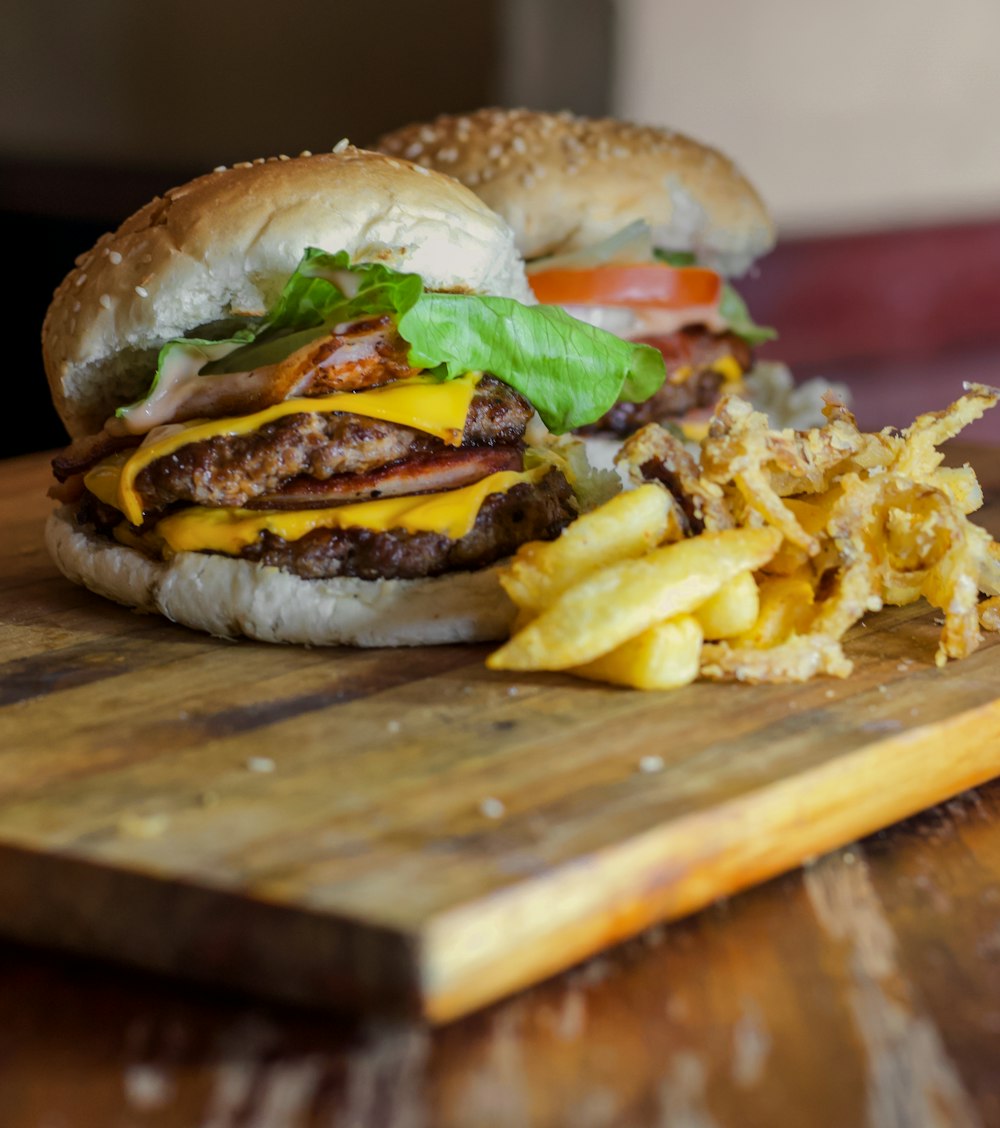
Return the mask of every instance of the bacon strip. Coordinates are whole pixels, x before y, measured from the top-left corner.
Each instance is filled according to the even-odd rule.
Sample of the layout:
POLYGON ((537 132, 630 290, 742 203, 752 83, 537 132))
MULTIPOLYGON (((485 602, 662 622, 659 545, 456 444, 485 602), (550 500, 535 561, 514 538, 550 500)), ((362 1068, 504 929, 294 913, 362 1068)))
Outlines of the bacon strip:
POLYGON ((274 493, 258 497, 245 506, 252 509, 298 509, 319 508, 350 502, 454 489, 474 483, 497 471, 523 469, 523 451, 513 447, 484 447, 453 450, 399 461, 365 473, 337 475, 323 481, 303 476, 291 480, 274 493))
POLYGON ((340 332, 321 338, 298 350, 275 367, 274 386, 281 391, 280 399, 296 396, 312 396, 359 389, 383 384, 414 375, 419 372, 408 363, 409 344, 398 334, 391 318, 387 315, 376 319, 352 324, 340 332))
POLYGON ((112 435, 103 430, 95 434, 76 439, 52 460, 53 473, 58 481, 65 482, 75 475, 84 473, 106 457, 121 450, 138 446, 142 440, 142 435, 112 435))
POLYGON ((294 396, 314 396, 381 385, 416 373, 407 360, 409 346, 398 334, 389 316, 353 323, 305 345, 280 362, 245 371, 207 375, 192 373, 169 384, 162 382, 151 398, 130 409, 126 418, 109 420, 104 427, 114 433, 144 433, 164 423, 253 413, 294 396))

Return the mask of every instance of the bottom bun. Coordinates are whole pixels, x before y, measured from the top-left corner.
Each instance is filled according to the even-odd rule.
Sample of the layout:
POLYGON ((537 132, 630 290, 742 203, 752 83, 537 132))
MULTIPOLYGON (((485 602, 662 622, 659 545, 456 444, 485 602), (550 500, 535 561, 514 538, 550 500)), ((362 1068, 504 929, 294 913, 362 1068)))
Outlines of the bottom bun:
POLYGON ((98 533, 93 527, 76 524, 73 506, 63 506, 49 516, 45 533, 47 547, 61 572, 69 579, 105 597, 141 611, 159 613, 180 624, 224 638, 243 636, 269 642, 370 647, 427 645, 494 640, 507 637, 517 611, 498 582, 499 566, 414 580, 306 579, 276 568, 222 555, 183 552, 166 562, 155 561, 98 533))

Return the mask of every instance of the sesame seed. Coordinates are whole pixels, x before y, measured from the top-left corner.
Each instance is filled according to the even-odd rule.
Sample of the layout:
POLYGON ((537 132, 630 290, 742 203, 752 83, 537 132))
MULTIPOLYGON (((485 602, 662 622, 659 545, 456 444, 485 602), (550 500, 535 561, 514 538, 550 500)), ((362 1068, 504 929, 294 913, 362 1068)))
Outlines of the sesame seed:
POLYGON ((227 165, 219 165, 214 168, 212 172, 218 173, 222 172, 227 171, 227 165))
POLYGON ((310 157, 314 154, 309 150, 304 150, 299 153, 300 157, 310 157))
POLYGON ((519 153, 524 153, 526 150, 526 144, 522 136, 515 135, 511 143, 513 150, 519 153))
POLYGON ((646 755, 641 758, 638 765, 639 771, 647 774, 659 772, 664 768, 664 761, 662 757, 658 755, 646 755))
POLYGON ((247 770, 251 772, 265 774, 273 772, 276 766, 275 761, 269 757, 257 756, 252 756, 247 759, 245 765, 247 770))
POLYGON ((103 308, 107 310, 111 308, 112 302, 110 297, 107 293, 100 295, 99 303, 103 308))
POLYGON ((333 153, 339 154, 349 147, 350 143, 347 137, 343 137, 335 145, 332 150, 333 153))
POLYGON ((405 149, 404 156, 408 159, 414 159, 421 154, 423 150, 423 144, 419 141, 415 141, 405 149))
POLYGON ((81 305, 80 301, 74 301, 72 308, 72 312, 77 313, 80 311, 81 305))
POLYGON ((485 817, 493 819, 500 819, 505 813, 506 809, 504 803, 496 797, 488 797, 483 799, 479 805, 479 810, 485 817))
MULTIPOLYGON (((414 165, 415 171, 423 175, 427 176, 431 174, 431 170, 422 163, 414 165)), ((425 157, 424 160, 428 160, 425 157)))
POLYGON ((136 285, 134 289, 136 294, 140 297, 144 298, 148 297, 148 290, 144 287, 140 285, 136 285))
POLYGON ((401 731, 401 723, 397 720, 390 720, 386 726, 387 731, 393 735, 401 731))
POLYGON ((287 161, 291 159, 287 154, 279 154, 278 159, 280 161, 287 161))
POLYGON ((114 265, 119 265, 122 261, 122 255, 116 251, 112 251, 108 253, 109 261, 114 265))
POLYGON ((82 286, 86 282, 87 276, 84 272, 78 275, 78 276, 74 284, 78 287, 82 286))
POLYGON ((502 145, 498 143, 494 143, 487 151, 487 155, 489 159, 494 160, 498 159, 501 155, 503 151, 502 145))

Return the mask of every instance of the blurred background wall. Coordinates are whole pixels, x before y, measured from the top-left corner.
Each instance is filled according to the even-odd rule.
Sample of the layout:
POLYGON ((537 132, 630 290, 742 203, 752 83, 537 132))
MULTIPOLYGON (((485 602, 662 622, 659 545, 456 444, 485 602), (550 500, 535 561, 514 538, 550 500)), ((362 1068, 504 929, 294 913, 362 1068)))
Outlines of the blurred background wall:
POLYGON ((766 197, 784 234, 867 229, 1000 214, 1000 3, 992 0, 850 0, 753 0, 618 0, 612 105, 616 114, 640 120, 672 124, 712 142, 738 159, 766 197))
POLYGON ((63 438, 42 386, 37 333, 52 290, 81 251, 155 193, 218 164, 269 153, 329 148, 345 135, 360 144, 403 122, 492 103, 609 114, 678 127, 731 153, 757 184, 778 218, 783 241, 743 286, 758 319, 778 325, 783 339, 771 350, 794 363, 797 373, 848 377, 864 393, 868 423, 905 421, 911 403, 941 403, 938 357, 950 358, 952 374, 1000 380, 1000 74, 994 58, 1000 27, 998 0, 846 0, 831 5, 812 0, 565 0, 388 0, 356 6, 333 0, 137 3, 132 0, 95 0, 79 5, 41 1, 8 5, 0 50, 0 235, 16 263, 14 394, 24 401, 23 424, 0 440, 0 454, 58 444, 63 438), (891 418, 902 381, 908 392, 900 418, 891 418))

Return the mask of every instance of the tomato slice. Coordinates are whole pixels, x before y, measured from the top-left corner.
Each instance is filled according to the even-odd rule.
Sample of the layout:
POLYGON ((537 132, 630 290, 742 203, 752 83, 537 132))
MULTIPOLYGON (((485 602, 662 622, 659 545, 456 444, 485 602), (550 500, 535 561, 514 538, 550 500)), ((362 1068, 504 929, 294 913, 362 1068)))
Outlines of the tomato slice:
POLYGON ((529 281, 536 296, 542 304, 649 306, 673 309, 717 305, 721 291, 721 277, 713 271, 700 267, 674 267, 659 263, 631 265, 609 265, 583 269, 554 269, 529 275, 529 281))

